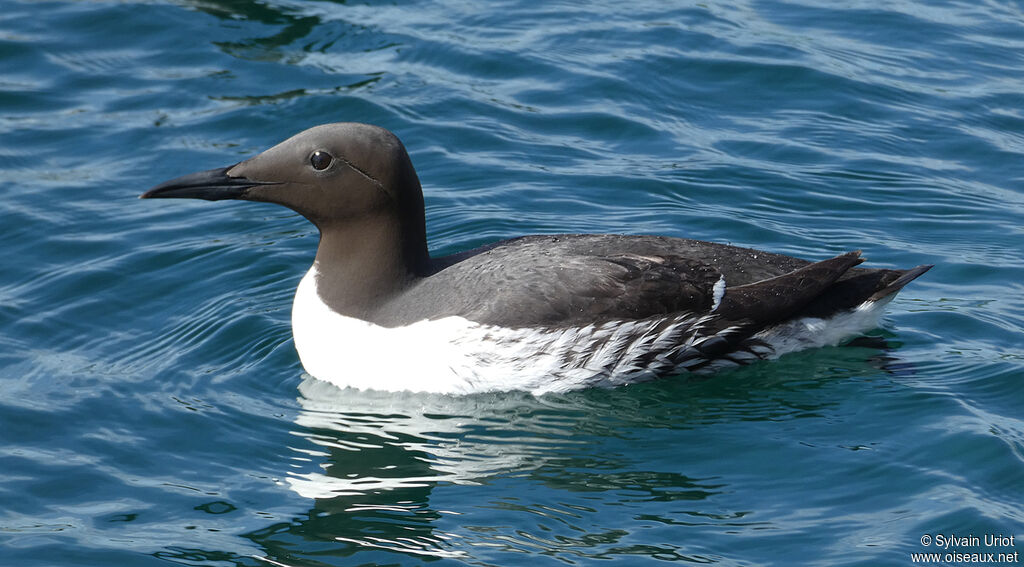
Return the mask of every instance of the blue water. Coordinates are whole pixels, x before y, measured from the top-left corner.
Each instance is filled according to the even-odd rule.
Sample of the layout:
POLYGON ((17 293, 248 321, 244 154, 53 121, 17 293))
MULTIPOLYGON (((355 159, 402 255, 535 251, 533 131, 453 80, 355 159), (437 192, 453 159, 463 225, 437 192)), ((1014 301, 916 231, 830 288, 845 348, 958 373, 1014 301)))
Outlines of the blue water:
MULTIPOLYGON (((910 565, 918 552, 1001 553, 1012 562, 1024 543, 940 545, 946 536, 1024 535, 1024 7, 1012 2, 785 2, 667 3, 399 2, 383 5, 290 0, 63 2, 2 0, 0 15, 0 565, 33 566, 605 565, 610 558, 626 565, 910 565), (311 125, 356 120, 388 127, 404 140, 424 184, 431 248, 443 254, 526 233, 581 232, 653 233, 726 242, 817 259, 860 248, 873 266, 937 265, 892 302, 878 337, 888 345, 825 348, 700 379, 681 377, 628 387, 540 397, 519 393, 456 397, 340 391, 304 376, 290 338, 289 301, 317 245, 314 228, 286 209, 263 204, 136 200, 138 193, 173 176, 237 162, 311 125)), ((929 564, 962 565, 951 555, 929 564)))

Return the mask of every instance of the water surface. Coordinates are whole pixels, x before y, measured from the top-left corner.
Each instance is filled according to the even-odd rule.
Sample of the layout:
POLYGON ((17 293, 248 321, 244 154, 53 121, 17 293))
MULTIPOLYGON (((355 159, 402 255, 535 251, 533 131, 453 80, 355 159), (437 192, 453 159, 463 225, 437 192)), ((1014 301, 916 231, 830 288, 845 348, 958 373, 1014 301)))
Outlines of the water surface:
MULTIPOLYGON (((0 556, 4 565, 592 565, 613 558, 634 566, 669 562, 732 565, 908 565, 935 535, 1024 535, 1024 393, 1024 229, 1024 14, 1015 3, 968 2, 818 3, 811 2, 641 3, 188 1, 46 2, 10 0, 0 11, 0 246, 0 556), (876 345, 819 349, 701 379, 682 377, 622 388, 537 397, 519 393, 455 397, 339 390, 304 376, 290 339, 290 298, 316 247, 315 229, 288 210, 260 204, 138 201, 138 193, 172 176, 237 162, 309 126, 330 121, 363 121, 390 128, 404 140, 424 184, 431 249, 441 255, 519 234, 570 232, 653 233, 726 242, 817 259, 860 248, 875 267, 937 266, 891 303, 876 345)), ((1013 553, 1021 545, 960 548, 961 552, 1013 553)))

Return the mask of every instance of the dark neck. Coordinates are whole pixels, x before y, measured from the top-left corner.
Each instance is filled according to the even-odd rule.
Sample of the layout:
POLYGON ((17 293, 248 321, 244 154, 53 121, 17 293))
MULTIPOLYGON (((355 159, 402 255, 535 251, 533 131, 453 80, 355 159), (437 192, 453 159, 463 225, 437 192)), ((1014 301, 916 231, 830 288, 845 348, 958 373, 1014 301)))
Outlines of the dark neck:
POLYGON ((320 298, 333 310, 344 315, 370 320, 375 310, 418 279, 426 275, 430 261, 426 245, 425 231, 422 223, 399 223, 396 218, 381 215, 363 219, 351 219, 333 226, 320 227, 321 237, 315 260, 315 266, 319 274, 317 282, 320 298))

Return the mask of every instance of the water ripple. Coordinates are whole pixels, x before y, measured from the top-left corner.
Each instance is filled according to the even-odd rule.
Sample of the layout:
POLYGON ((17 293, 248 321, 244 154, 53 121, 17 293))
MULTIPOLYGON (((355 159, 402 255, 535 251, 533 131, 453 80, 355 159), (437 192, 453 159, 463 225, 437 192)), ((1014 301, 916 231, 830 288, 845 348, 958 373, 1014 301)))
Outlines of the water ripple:
POLYGON ((0 549, 11 564, 219 565, 398 564, 420 561, 505 565, 605 560, 834 565, 905 563, 924 533, 1015 533, 1024 525, 1017 485, 1024 447, 1020 411, 1024 198, 1022 187, 1024 12, 1008 2, 851 4, 839 7, 810 1, 735 0, 714 4, 466 2, 337 3, 325 1, 15 2, 0 13, 0 150, 2 274, 0 278, 0 549), (232 164, 308 126, 340 119, 382 124, 403 137, 424 184, 431 249, 448 253, 526 232, 658 233, 728 242, 816 258, 860 247, 876 266, 938 265, 891 304, 885 328, 864 344, 809 352, 699 380, 681 378, 623 388, 534 398, 516 393, 462 398, 342 391, 303 376, 289 336, 290 297, 315 248, 315 230, 293 213, 260 204, 156 203, 135 199, 146 187, 189 171, 232 164))

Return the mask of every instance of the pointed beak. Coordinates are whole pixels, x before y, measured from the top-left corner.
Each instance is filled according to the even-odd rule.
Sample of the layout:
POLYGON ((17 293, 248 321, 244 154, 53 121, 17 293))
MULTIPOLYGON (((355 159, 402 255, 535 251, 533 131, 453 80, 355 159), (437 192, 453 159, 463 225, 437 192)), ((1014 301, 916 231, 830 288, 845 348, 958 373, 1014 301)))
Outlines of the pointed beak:
POLYGON ((256 186, 277 184, 277 182, 256 181, 243 177, 230 176, 227 172, 236 166, 227 167, 203 171, 182 176, 160 184, 141 194, 139 198, 145 199, 152 198, 195 198, 213 201, 229 199, 245 199, 249 189, 256 186))

